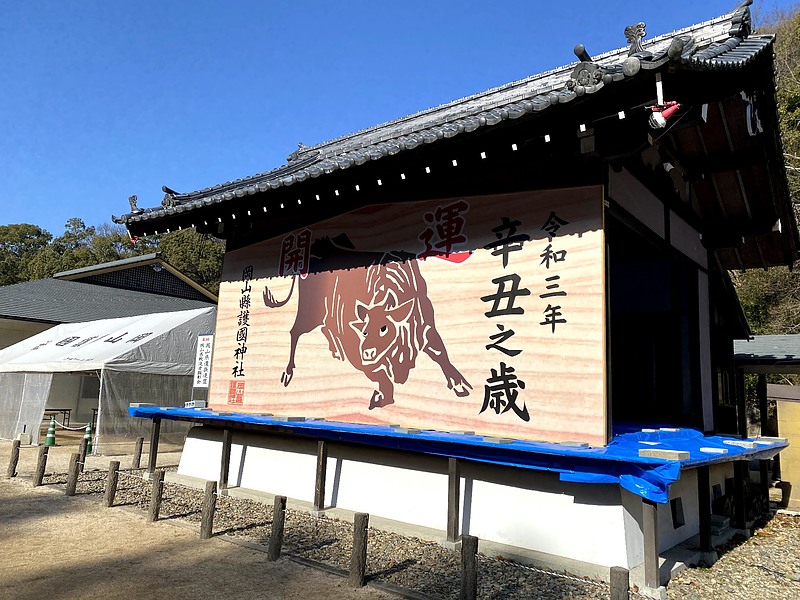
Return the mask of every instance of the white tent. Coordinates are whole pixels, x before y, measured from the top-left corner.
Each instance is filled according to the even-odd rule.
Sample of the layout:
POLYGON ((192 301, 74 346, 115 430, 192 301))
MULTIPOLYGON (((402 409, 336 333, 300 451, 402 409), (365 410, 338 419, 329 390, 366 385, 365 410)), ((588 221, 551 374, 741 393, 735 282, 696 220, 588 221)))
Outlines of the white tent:
MULTIPOLYGON (((131 402, 147 402, 162 406, 180 406, 191 397, 197 335, 212 333, 215 325, 216 307, 59 325, 0 351, 0 438, 15 438, 24 431, 31 433, 35 442, 46 409, 66 409, 73 423, 90 421, 95 411, 97 420, 94 442, 95 449, 112 444, 129 442, 140 435, 147 436, 146 421, 129 417, 126 409, 131 402)), ((182 423, 164 422, 161 430, 163 440, 179 442, 187 427, 182 423)))

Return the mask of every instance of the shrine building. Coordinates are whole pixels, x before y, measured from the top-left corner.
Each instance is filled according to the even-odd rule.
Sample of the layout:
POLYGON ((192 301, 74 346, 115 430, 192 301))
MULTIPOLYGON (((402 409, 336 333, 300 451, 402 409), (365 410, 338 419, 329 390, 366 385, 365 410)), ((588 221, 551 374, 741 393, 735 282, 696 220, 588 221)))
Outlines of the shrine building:
POLYGON ((682 549, 713 563, 719 536, 747 529, 765 501, 771 460, 787 443, 779 438, 748 438, 742 381, 734 364, 733 342, 750 334, 728 273, 791 264, 798 258, 798 233, 787 186, 775 96, 773 36, 753 33, 748 0, 726 15, 664 35, 649 38, 642 22, 625 29, 626 47, 601 54, 580 44, 568 65, 291 153, 283 167, 197 191, 167 192, 161 206, 134 210, 114 219, 138 237, 191 227, 227 240, 207 409, 130 407, 131 416, 148 419, 192 421, 178 474, 219 481, 224 493, 281 494, 318 512, 359 511, 455 544, 464 533, 480 537, 481 551, 606 578, 612 565, 632 569, 632 581, 656 595, 669 577, 670 553, 682 549))

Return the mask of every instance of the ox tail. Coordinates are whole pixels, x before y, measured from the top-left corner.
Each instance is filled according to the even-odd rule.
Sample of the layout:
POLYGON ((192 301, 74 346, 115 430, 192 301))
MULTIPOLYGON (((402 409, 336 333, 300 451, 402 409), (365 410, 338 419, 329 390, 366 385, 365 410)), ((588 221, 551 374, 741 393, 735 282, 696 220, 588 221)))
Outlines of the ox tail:
POLYGON ((297 277, 296 275, 292 277, 292 282, 290 290, 285 299, 279 301, 275 299, 272 293, 266 285, 264 289, 263 296, 264 303, 267 307, 272 308, 278 308, 284 306, 288 302, 292 295, 297 277))

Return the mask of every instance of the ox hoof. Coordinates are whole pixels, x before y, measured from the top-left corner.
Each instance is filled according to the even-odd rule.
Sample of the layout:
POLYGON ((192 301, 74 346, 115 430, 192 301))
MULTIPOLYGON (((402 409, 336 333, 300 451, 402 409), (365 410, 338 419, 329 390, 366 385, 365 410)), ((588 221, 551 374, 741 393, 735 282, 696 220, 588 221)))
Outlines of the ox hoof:
POLYGON ((394 403, 394 401, 391 397, 387 399, 384 395, 377 391, 374 392, 369 405, 369 410, 376 408, 380 408, 394 403))
POLYGON ((281 377, 281 381, 285 388, 286 387, 287 387, 292 379, 293 375, 292 373, 284 372, 281 377))
POLYGON ((469 395, 471 387, 469 384, 458 384, 453 387, 454 394, 458 397, 465 397, 469 395))

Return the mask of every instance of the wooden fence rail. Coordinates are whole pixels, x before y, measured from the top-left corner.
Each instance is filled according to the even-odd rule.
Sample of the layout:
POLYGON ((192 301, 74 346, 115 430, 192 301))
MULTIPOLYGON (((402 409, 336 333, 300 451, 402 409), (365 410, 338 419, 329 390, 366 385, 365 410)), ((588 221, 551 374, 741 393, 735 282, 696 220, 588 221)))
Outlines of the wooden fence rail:
POLYGON ((213 522, 216 508, 217 490, 217 481, 207 481, 205 485, 204 496, 201 514, 200 535, 200 539, 208 539, 212 537, 213 531, 213 522))
POLYGON ((275 496, 273 503, 273 516, 271 529, 271 533, 269 538, 267 560, 274 561, 280 557, 284 534, 284 526, 287 498, 284 496, 275 496))
POLYGON ((132 470, 136 470, 140 468, 141 458, 143 445, 144 441, 144 437, 138 437, 136 442, 132 459, 131 468, 132 470))
POLYGON ((114 505, 119 475, 120 461, 111 461, 109 465, 104 491, 103 505, 106 507, 111 507, 114 505))
POLYGON ((460 600, 475 600, 477 596, 477 587, 478 573, 477 564, 478 538, 470 535, 463 535, 461 542, 461 579, 460 600))
POLYGON ((67 496, 74 496, 76 492, 77 483, 80 470, 80 453, 73 453, 70 458, 67 482, 65 492, 67 496))
POLYGON ((39 447, 38 453, 37 464, 32 485, 35 487, 41 486, 45 473, 47 464, 49 447, 43 445, 39 447))
POLYGON ((85 463, 87 452, 88 442, 88 438, 82 438, 79 447, 79 471, 81 474, 84 470, 85 463))
POLYGON ((165 473, 163 469, 157 469, 151 478, 152 483, 151 494, 148 516, 148 521, 153 522, 157 521, 159 517, 164 487, 164 479, 165 473))
POLYGON ((353 530, 353 547, 351 559, 351 563, 348 581, 352 587, 359 588, 365 586, 366 574, 367 546, 369 515, 366 513, 356 513, 354 517, 353 530))
POLYGON ((610 571, 610 600, 628 600, 630 596, 629 590, 630 588, 630 578, 628 569, 620 567, 612 567, 610 571))
POLYGON ((6 476, 10 478, 17 476, 16 469, 18 462, 19 458, 20 446, 20 440, 13 440, 12 447, 6 476))

